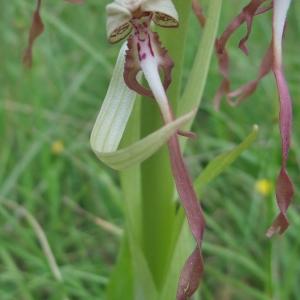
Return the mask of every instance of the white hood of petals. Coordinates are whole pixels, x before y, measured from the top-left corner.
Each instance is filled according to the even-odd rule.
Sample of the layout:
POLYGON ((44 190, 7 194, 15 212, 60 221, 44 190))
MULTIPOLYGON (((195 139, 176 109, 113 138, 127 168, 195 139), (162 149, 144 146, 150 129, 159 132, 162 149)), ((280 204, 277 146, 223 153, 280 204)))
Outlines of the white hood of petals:
POLYGON ((111 3, 107 5, 106 9, 107 15, 107 32, 108 40, 113 43, 117 42, 127 36, 131 30, 131 26, 130 21, 134 12, 139 9, 146 12, 154 12, 154 22, 158 25, 166 27, 174 27, 178 26, 178 14, 172 0, 116 0, 111 3))

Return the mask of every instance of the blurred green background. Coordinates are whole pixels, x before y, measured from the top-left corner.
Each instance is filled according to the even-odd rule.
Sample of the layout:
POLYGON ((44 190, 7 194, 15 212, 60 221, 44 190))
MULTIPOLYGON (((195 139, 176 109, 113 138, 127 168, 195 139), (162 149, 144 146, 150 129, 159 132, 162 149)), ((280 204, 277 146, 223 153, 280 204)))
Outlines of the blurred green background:
MULTIPOLYGON (((47 29, 35 45, 33 69, 25 70, 20 61, 25 47, 35 1, 13 0, 1 2, 0 19, 0 208, 0 300, 39 299, 104 299, 105 289, 115 262, 120 242, 120 230, 123 225, 123 203, 117 174, 100 163, 90 150, 89 135, 107 88, 114 63, 120 45, 112 46, 106 42, 104 6, 110 1, 89 0, 84 6, 70 5, 61 0, 44 1, 42 13, 47 29), (46 238, 56 261, 58 270, 47 247, 40 244, 46 238)), ((300 299, 300 230, 299 201, 300 133, 300 61, 299 57, 300 39, 300 2, 293 1, 288 20, 284 50, 286 73, 294 103, 294 122, 293 143, 289 163, 289 172, 296 186, 296 194, 289 213, 291 226, 286 235, 271 241, 265 238, 265 231, 276 213, 273 185, 280 167, 280 140, 277 121, 278 103, 274 81, 271 75, 265 78, 255 94, 239 107, 233 109, 224 103, 220 112, 213 111, 212 99, 220 80, 215 57, 211 67, 203 102, 193 129, 198 135, 197 141, 189 142, 186 159, 192 173, 197 174, 218 154, 230 149, 246 137, 255 123, 260 126, 259 139, 234 165, 205 190, 203 203, 207 218, 206 243, 203 248, 206 259, 206 275, 200 292, 204 300, 214 299, 227 300, 274 299, 279 300, 300 299)), ((271 13, 256 18, 254 30, 249 42, 250 56, 246 58, 237 47, 238 41, 246 29, 241 28, 230 43, 233 85, 237 87, 255 76, 258 66, 271 37, 271 13)), ((201 32, 195 17, 191 17, 185 71, 187 77, 201 32)), ((220 27, 220 32, 247 1, 225 0, 220 27)))

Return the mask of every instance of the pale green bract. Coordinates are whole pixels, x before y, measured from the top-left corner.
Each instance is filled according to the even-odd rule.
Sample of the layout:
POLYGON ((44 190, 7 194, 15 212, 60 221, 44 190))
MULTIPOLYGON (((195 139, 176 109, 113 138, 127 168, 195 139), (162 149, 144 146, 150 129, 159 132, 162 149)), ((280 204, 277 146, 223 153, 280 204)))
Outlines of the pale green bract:
POLYGON ((165 144, 172 135, 176 133, 178 129, 194 118, 196 111, 194 110, 184 115, 172 122, 164 126, 151 134, 129 146, 123 149, 118 149, 128 121, 134 106, 135 101, 137 94, 126 86, 123 77, 124 66, 125 60, 126 44, 124 44, 120 51, 108 90, 92 132, 90 141, 92 149, 100 160, 112 168, 118 170, 123 170, 135 164, 141 163, 152 155, 161 147, 165 144))

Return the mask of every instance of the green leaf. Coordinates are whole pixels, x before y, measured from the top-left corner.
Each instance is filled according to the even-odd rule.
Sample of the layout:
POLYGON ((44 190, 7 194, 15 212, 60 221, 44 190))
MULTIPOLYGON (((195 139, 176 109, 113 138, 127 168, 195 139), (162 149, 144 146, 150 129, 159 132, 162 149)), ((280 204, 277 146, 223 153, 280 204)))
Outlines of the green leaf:
POLYGON ((250 147, 252 143, 256 140, 258 133, 258 126, 254 124, 252 132, 248 136, 241 144, 237 146, 232 150, 226 153, 220 155, 210 162, 203 172, 199 176, 194 182, 197 193, 200 194, 207 185, 214 179, 234 162, 243 151, 250 147))

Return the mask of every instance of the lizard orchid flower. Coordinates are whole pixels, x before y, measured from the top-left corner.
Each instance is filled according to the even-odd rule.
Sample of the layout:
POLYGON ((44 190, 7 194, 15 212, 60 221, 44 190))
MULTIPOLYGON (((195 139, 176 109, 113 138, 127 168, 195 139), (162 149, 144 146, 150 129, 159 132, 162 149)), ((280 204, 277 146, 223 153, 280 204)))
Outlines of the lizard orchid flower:
MULTIPOLYGON (((28 67, 32 67, 32 57, 33 47, 36 40, 43 32, 44 30, 44 25, 40 14, 41 8, 42 0, 37 0, 36 3, 36 8, 33 14, 31 26, 28 38, 28 44, 23 56, 23 64, 28 67)), ((81 4, 85 1, 83 0, 64 0, 66 1, 75 4, 81 4)))
POLYGON ((235 105, 240 103, 255 91, 261 79, 272 71, 275 77, 277 86, 280 104, 280 109, 279 118, 282 148, 282 162, 281 169, 276 184, 276 193, 277 203, 280 211, 279 214, 267 232, 267 236, 270 237, 277 233, 281 234, 288 228, 288 222, 286 214, 289 205, 293 196, 293 185, 286 171, 286 167, 290 145, 292 121, 292 108, 291 99, 283 68, 282 55, 282 43, 287 14, 292 0, 275 0, 271 1, 263 0, 251 0, 243 9, 241 13, 230 23, 219 39, 217 39, 215 46, 219 62, 220 72, 223 78, 222 82, 215 96, 215 104, 218 109, 221 99, 225 95, 230 104, 235 105), (239 46, 244 53, 248 54, 247 42, 252 30, 253 22, 255 17, 270 10, 273 10, 273 35, 269 46, 262 60, 256 80, 251 81, 234 91, 231 92, 229 74, 229 56, 226 47, 228 41, 231 36, 241 25, 245 23, 247 27, 246 35, 240 41, 239 46))
MULTIPOLYGON (((162 47, 157 33, 151 30, 153 23, 159 26, 166 27, 176 27, 179 25, 177 12, 171 0, 141 0, 137 1, 127 0, 116 0, 107 6, 107 27, 108 39, 111 43, 115 43, 123 39, 128 36, 127 47, 123 69, 123 81, 129 90, 141 95, 154 98, 160 109, 161 114, 166 127, 179 120, 174 118, 168 98, 166 94, 166 90, 171 82, 171 71, 174 65, 166 49, 162 47), (144 87, 140 82, 140 73, 143 74, 148 84, 149 88, 144 87), (165 75, 163 81, 161 80, 160 71, 165 75)), ((185 165, 179 144, 178 135, 182 135, 192 137, 193 133, 179 131, 180 123, 175 130, 169 134, 166 140, 169 151, 172 170, 177 190, 186 214, 189 225, 197 245, 195 250, 187 260, 184 266, 180 276, 177 294, 177 299, 186 299, 192 295, 198 287, 203 271, 203 263, 201 250, 204 228, 205 227, 203 213, 195 191, 193 187, 192 180, 185 165)), ((99 125, 105 114, 101 110, 92 133, 91 142, 93 150, 97 153, 97 139, 99 142, 102 129, 99 125)))

